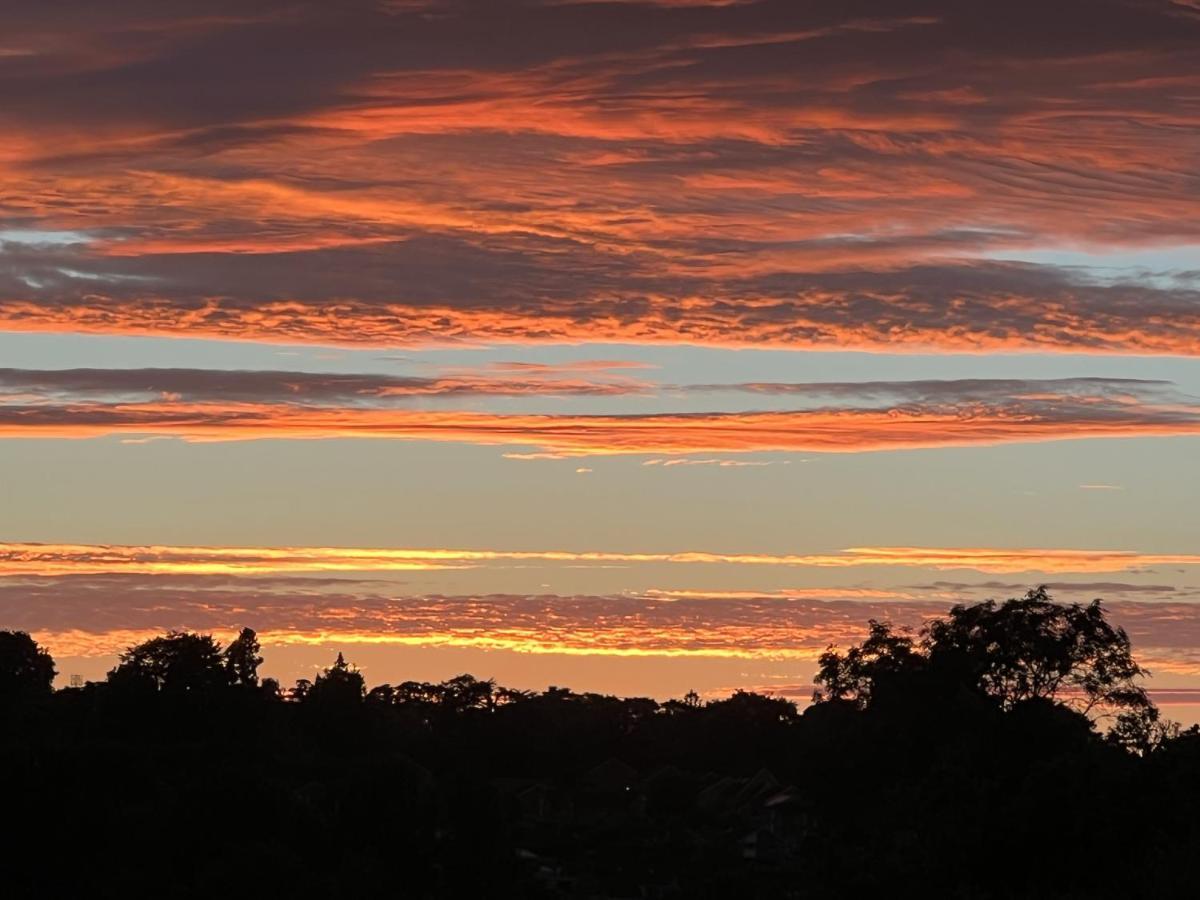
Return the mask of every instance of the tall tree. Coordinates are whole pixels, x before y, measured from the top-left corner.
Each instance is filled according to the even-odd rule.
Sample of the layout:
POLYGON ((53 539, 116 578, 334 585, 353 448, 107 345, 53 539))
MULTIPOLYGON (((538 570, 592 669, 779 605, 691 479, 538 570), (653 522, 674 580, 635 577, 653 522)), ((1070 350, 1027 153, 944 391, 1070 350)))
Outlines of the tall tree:
POLYGON ((302 695, 303 702, 332 706, 356 705, 362 702, 366 693, 364 677, 357 669, 345 661, 343 654, 339 652, 335 663, 329 668, 318 674, 311 686, 302 695))
POLYGON ((49 653, 38 645, 28 633, 19 631, 0 631, 0 700, 32 697, 49 694, 56 673, 53 660, 49 653))
POLYGON ((255 630, 248 628, 243 628, 238 636, 226 648, 224 652, 225 665, 229 672, 230 680, 235 684, 250 686, 258 686, 257 669, 263 660, 260 654, 260 647, 255 630))

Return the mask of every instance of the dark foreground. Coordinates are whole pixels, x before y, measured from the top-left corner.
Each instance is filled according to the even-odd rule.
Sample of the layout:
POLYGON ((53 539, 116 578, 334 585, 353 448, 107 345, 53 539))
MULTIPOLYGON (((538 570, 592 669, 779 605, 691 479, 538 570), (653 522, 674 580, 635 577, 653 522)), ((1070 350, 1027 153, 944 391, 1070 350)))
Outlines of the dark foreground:
POLYGON ((1062 607, 1037 592, 1002 606, 960 608, 919 638, 876 625, 864 645, 821 659, 821 700, 801 714, 785 700, 743 693, 715 702, 625 699, 552 689, 540 694, 511 691, 464 676, 439 685, 409 683, 366 690, 359 673, 341 661, 315 680, 287 691, 257 676, 257 645, 250 631, 223 650, 207 636, 172 634, 132 649, 105 682, 50 693, 45 675, 52 663, 23 636, 0 632, 0 766, 3 772, 3 895, 13 897, 429 897, 746 898, 857 896, 988 898, 1194 897, 1200 840, 1200 733, 1170 728, 1146 700, 1124 634, 1108 626, 1099 607, 1062 607))

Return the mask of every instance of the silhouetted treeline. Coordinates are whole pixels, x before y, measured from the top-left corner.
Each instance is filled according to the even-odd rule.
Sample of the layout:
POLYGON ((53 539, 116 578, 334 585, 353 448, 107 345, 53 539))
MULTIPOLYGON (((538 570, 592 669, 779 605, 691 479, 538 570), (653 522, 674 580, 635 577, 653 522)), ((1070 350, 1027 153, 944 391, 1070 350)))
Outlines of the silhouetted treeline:
POLYGON ((1126 633, 1107 622, 1101 605, 1056 605, 1041 589, 1016 600, 957 607, 916 635, 873 621, 863 644, 821 656, 815 702, 802 713, 788 700, 744 692, 717 701, 620 698, 553 688, 540 693, 508 689, 464 675, 439 684, 412 682, 372 687, 340 655, 329 669, 286 690, 257 674, 261 659, 255 633, 247 628, 225 648, 208 635, 171 633, 128 649, 105 681, 53 692, 54 662, 27 634, 0 631, 0 769, 4 778, 3 894, 14 897, 776 898, 845 897, 1065 898, 1194 896, 1200 839, 1200 730, 1183 731, 1162 720, 1144 692, 1126 633))

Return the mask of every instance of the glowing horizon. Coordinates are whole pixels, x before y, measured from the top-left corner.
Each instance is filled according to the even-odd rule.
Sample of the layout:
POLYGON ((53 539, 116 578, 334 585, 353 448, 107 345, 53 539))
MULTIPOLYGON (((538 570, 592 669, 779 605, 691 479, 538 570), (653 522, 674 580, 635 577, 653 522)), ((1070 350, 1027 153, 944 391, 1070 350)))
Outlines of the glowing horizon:
POLYGON ((0 576, 124 572, 154 574, 230 574, 304 572, 376 572, 441 569, 497 561, 705 564, 834 568, 865 566, 894 566, 945 569, 960 568, 989 573, 1108 573, 1155 565, 1200 565, 1200 554, 1149 554, 1126 550, 873 547, 846 548, 834 554, 762 554, 685 551, 667 553, 598 551, 386 548, 296 548, 122 546, 25 543, 0 543, 0 576))
MULTIPOLYGON (((117 2, 69 13, 18 2, 0 19, 0 472, 0 628, 26 623, 70 648, 161 627, 227 628, 256 614, 293 674, 319 664, 329 641, 355 644, 378 667, 491 665, 539 684, 561 666, 587 686, 799 684, 813 657, 772 618, 813 600, 807 633, 857 634, 839 603, 932 605, 1061 584, 1063 598, 1172 603, 1183 622, 1199 597, 1200 442, 1200 8, 1191 0, 1012 2, 1001 17, 949 0, 856 3, 497 0, 296 4, 267 0, 233 12, 117 2), (414 631, 420 597, 510 599, 437 613, 414 631), (572 606, 571 634, 555 625, 564 603, 531 598, 617 598, 572 606), (655 614, 689 612, 656 638, 655 614), (337 628, 303 597, 354 620, 337 628), (505 633, 500 618, 524 609, 520 634, 505 633), (397 602, 372 619, 374 590, 397 602)), ((1200 688, 1194 652, 1157 624, 1149 645, 1169 688, 1200 688)))

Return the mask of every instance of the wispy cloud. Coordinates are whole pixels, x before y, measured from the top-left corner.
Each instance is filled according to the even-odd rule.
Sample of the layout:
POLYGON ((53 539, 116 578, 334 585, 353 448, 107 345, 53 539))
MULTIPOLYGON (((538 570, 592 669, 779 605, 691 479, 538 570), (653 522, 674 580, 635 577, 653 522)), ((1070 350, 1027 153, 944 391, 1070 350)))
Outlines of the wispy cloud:
MULTIPOLYGON (((517 460, 622 454, 671 455, 648 465, 761 465, 763 461, 739 462, 690 454, 784 451, 854 452, 1072 439, 1194 435, 1200 433, 1200 401, 1177 394, 1162 382, 1091 378, 1038 381, 986 380, 770 385, 770 393, 792 395, 808 404, 804 409, 773 411, 603 414, 555 413, 498 413, 453 409, 405 408, 396 402, 412 396, 439 397, 503 393, 537 395, 568 391, 587 395, 646 390, 646 386, 623 383, 491 380, 464 376, 457 379, 412 379, 381 376, 179 370, 72 370, 61 372, 2 371, 0 386, 0 436, 82 438, 110 435, 169 435, 191 440, 385 438, 414 441, 448 441, 529 448, 505 454, 517 460)), ((764 385, 728 385, 734 390, 764 393, 764 385)))
POLYGON ((642 466, 659 466, 663 468, 702 466, 714 466, 723 468, 766 467, 777 463, 786 464, 788 460, 772 461, 749 461, 745 460, 710 458, 698 459, 683 457, 664 458, 654 458, 643 462, 642 466))
POLYGON ((598 550, 531 550, 414 548, 242 547, 137 546, 22 543, 0 543, 0 575, 53 575, 112 573, 204 575, 431 570, 515 561, 546 564, 601 563, 762 566, 837 568, 872 566, 971 570, 996 573, 1037 572, 1119 572, 1157 565, 1200 565, 1200 554, 1159 553, 1113 550, 1011 548, 853 547, 833 553, 781 554, 700 551, 652 552, 598 550))
MULTIPOLYGON (((1152 594, 1167 596, 1182 596, 1188 590, 1167 584, 1102 581, 1081 582, 1077 581, 1048 581, 1044 584, 1051 592, 1081 595, 1102 596, 1152 594)), ((906 586, 913 591, 960 594, 972 593, 993 595, 999 592, 1020 592, 1026 587, 1020 582, 987 581, 983 582, 962 582, 936 581, 925 584, 917 584, 906 586)))
POLYGON ((146 368, 138 369, 69 369, 47 370, 0 369, 0 403, 64 400, 68 402, 166 400, 196 402, 227 402, 382 405, 407 398, 583 395, 606 396, 648 392, 653 385, 625 376, 612 376, 612 371, 632 364, 584 361, 582 365, 557 367, 505 363, 493 368, 499 371, 465 371, 433 377, 400 376, 289 371, 146 368))

